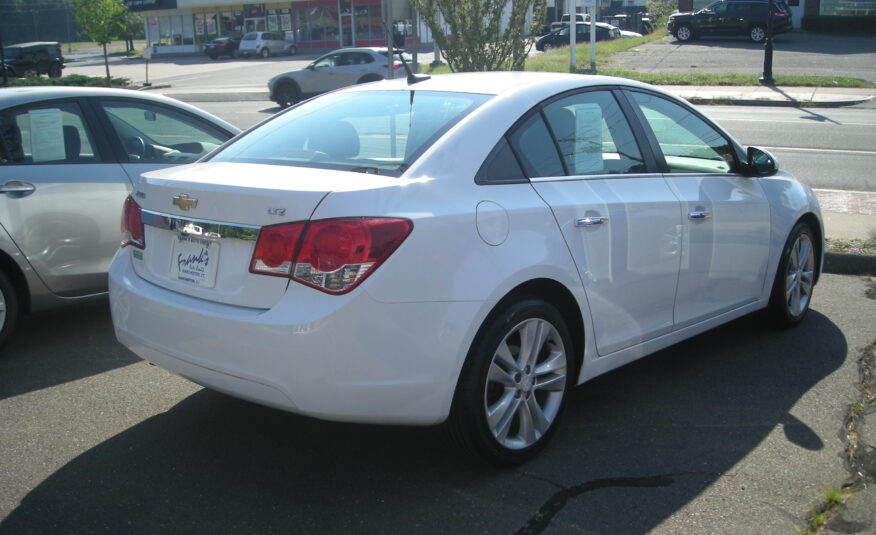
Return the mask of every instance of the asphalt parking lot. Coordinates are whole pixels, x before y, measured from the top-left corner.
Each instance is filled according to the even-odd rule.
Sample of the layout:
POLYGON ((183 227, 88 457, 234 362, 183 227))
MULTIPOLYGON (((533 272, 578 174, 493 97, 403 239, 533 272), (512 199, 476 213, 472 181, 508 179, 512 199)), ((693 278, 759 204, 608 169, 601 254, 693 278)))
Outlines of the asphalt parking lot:
MULTIPOLYGON (((764 45, 753 43, 743 37, 706 37, 687 43, 679 42, 669 34, 664 39, 612 56, 615 67, 643 72, 692 73, 728 73, 763 74, 764 45)), ((876 40, 873 36, 817 34, 797 30, 776 36, 774 43, 773 75, 841 76, 860 79, 876 83, 876 40)))
POLYGON ((0 533, 511 533, 576 533, 623 534, 716 533, 754 534, 795 532, 825 486, 841 483, 848 475, 842 461, 842 416, 856 395, 859 350, 873 341, 876 300, 866 298, 867 283, 859 277, 825 275, 817 289, 811 314, 800 328, 777 332, 760 325, 757 317, 744 318, 590 382, 576 391, 556 439, 538 459, 516 470, 495 470, 446 449, 436 429, 350 425, 318 421, 261 407, 209 391, 140 361, 115 341, 105 302, 28 317, 0 359, 0 533))

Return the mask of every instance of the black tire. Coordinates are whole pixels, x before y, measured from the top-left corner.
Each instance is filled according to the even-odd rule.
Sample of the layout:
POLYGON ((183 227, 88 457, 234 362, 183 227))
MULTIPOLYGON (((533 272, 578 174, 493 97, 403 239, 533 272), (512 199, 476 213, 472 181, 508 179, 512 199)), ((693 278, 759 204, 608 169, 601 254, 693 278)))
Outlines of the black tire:
POLYGON ((555 47, 550 43, 545 43, 543 46, 543 52, 547 52, 553 49, 555 47))
POLYGON ((678 26, 673 34, 676 39, 681 42, 689 42, 695 38, 692 28, 689 24, 682 24, 678 26))
POLYGON ((62 68, 59 63, 55 62, 50 65, 47 73, 50 78, 56 78, 61 77, 62 73, 62 68))
POLYGON ((275 91, 276 101, 280 106, 282 108, 286 108, 295 104, 301 100, 301 95, 298 86, 291 82, 287 82, 279 85, 275 91))
POLYGON ((262 58, 266 59, 270 57, 270 51, 267 47, 263 47, 260 53, 260 54, 262 58))
POLYGON ((570 391, 577 377, 572 340, 564 320, 555 307, 538 298, 523 298, 499 310, 488 318, 477 335, 461 372, 449 417, 445 424, 447 435, 453 444, 499 465, 517 465, 528 461, 541 451, 553 435, 570 391), (522 340, 537 334, 543 341, 528 360, 522 340))
POLYGON ((784 247, 774 281, 767 313, 778 327, 791 327, 801 322, 809 309, 818 269, 818 251, 814 234, 810 226, 803 222, 798 222, 792 230, 784 247))
POLYGON ((298 50, 296 46, 295 45, 291 45, 288 51, 288 55, 293 56, 297 54, 298 50))
POLYGON ((4 272, 0 271, 0 350, 4 345, 14 330, 19 316, 19 310, 18 297, 9 279, 4 272))
POLYGON ((765 26, 760 23, 755 23, 750 27, 749 32, 749 38, 752 42, 759 43, 763 42, 765 40, 767 31, 765 26))
POLYGON ((216 60, 218 57, 218 55, 216 54, 210 54, 208 55, 211 60, 216 60))

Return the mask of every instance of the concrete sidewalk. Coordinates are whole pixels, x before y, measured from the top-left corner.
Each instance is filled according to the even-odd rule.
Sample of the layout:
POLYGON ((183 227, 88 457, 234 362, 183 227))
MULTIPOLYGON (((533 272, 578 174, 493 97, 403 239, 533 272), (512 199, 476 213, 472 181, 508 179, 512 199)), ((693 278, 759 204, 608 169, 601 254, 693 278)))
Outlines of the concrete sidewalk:
MULTIPOLYGON (((659 86, 663 89, 697 104, 718 104, 823 107, 838 107, 854 105, 872 100, 876 94, 876 88, 835 88, 748 86, 659 86)), ((251 88, 195 90, 181 90, 165 85, 151 88, 168 96, 188 102, 217 102, 270 100, 267 88, 251 88)))

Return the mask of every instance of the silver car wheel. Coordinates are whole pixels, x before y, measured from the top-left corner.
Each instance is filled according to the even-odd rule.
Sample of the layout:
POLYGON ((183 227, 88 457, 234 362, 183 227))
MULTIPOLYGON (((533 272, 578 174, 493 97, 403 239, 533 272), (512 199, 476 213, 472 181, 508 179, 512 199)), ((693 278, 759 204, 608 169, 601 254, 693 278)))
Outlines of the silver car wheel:
POLYGON ((766 36, 766 32, 765 28, 759 25, 756 25, 751 28, 750 33, 750 38, 752 42, 758 43, 763 41, 766 36))
POLYGON ((520 323, 508 332, 498 346, 490 364, 484 395, 484 408, 489 429, 495 439, 504 447, 517 450, 532 446, 547 432, 556 418, 562 403, 566 388, 567 353, 560 335, 552 323, 540 318, 530 318, 520 323))
POLYGON ((785 302, 788 312, 792 316, 798 316, 804 312, 809 304, 814 284, 815 268, 815 256, 813 244, 810 237, 807 233, 800 233, 791 248, 785 280, 785 302))
POLYGON ((681 25, 677 30, 676 34, 676 38, 681 41, 687 41, 691 40, 692 34, 691 28, 686 25, 681 25))

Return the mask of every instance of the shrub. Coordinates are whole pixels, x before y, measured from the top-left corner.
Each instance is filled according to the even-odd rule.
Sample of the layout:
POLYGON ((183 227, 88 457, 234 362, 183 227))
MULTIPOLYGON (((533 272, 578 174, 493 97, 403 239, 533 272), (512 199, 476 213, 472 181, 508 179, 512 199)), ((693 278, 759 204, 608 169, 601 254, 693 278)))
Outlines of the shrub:
MULTIPOLYGON (((22 86, 72 86, 103 87, 107 86, 105 77, 92 77, 81 75, 69 75, 57 78, 51 78, 39 76, 35 76, 24 78, 9 78, 9 87, 22 86)), ((126 78, 112 78, 111 83, 111 87, 126 87, 130 81, 126 78)))

